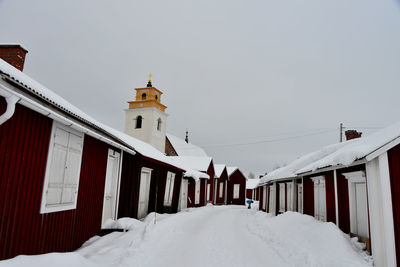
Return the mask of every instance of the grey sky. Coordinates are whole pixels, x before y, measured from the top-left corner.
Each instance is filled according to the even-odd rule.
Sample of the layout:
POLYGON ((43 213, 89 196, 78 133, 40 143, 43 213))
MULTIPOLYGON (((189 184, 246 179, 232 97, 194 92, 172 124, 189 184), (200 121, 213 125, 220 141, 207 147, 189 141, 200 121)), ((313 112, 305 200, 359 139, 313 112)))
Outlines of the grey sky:
MULTIPOLYGON (((288 162, 303 154, 338 141, 338 126, 341 121, 348 127, 379 127, 388 125, 399 120, 400 78, 400 9, 397 1, 385 0, 340 0, 330 1, 310 0, 280 1, 262 0, 246 1, 242 0, 162 1, 38 1, 0 0, 0 43, 20 43, 29 51, 24 71, 95 118, 123 131, 125 102, 134 98, 134 87, 145 87, 148 73, 153 73, 153 85, 164 92, 163 101, 168 107, 168 132, 183 137, 185 128, 189 128, 191 141, 204 147, 216 162, 239 166, 247 171, 263 172, 288 162), (260 141, 281 139, 294 136, 302 137, 279 141, 259 143, 260 141), (325 132, 317 135, 305 136, 316 132, 325 132), (258 144, 235 145, 253 142, 258 144)), ((367 134, 375 129, 359 129, 367 134)))

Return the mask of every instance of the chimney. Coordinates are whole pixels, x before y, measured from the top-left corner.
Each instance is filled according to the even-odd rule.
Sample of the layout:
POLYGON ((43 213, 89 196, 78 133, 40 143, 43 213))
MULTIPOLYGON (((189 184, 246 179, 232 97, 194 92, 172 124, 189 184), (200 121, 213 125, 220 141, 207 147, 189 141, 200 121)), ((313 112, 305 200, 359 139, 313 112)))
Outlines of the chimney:
POLYGON ((24 65, 25 57, 28 52, 28 51, 21 46, 19 45, 4 45, 0 44, 0 58, 21 71, 23 71, 24 65))
POLYGON ((361 138, 362 134, 362 132, 359 132, 355 130, 349 130, 345 131, 346 140, 356 139, 357 138, 361 138))
POLYGON ((188 135, 188 129, 186 129, 186 133, 185 142, 188 143, 189 142, 188 135))

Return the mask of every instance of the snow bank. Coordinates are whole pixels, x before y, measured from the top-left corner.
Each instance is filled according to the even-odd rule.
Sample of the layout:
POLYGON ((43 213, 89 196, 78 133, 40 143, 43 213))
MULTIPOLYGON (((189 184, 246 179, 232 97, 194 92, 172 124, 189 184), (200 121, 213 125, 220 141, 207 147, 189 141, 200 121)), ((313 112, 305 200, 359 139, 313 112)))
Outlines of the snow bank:
POLYGON ((73 252, 71 253, 52 253, 40 255, 33 256, 29 256, 21 255, 23 256, 18 256, 10 260, 0 261, 0 266, 15 267, 51 267, 55 266, 60 267, 94 267, 105 266, 94 263, 84 257, 78 253, 73 252))
POLYGON ((321 222, 310 216, 301 214, 296 212, 287 212, 276 217, 256 216, 258 227, 250 228, 253 233, 272 245, 280 255, 290 262, 297 263, 296 266, 323 266, 327 267, 346 266, 352 267, 363 266, 372 266, 372 258, 365 252, 361 250, 362 244, 350 239, 350 237, 342 232, 335 224, 331 223, 321 222))

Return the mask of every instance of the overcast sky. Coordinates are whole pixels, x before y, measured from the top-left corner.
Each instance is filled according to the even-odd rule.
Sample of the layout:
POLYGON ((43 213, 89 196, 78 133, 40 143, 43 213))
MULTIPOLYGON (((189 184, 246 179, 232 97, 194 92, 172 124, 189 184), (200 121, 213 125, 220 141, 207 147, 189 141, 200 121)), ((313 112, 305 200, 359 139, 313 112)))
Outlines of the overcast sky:
POLYGON ((145 87, 149 71, 153 74, 153 85, 164 92, 162 101, 168 108, 168 132, 183 138, 187 127, 190 132, 190 141, 203 147, 219 163, 238 166, 249 172, 261 173, 283 165, 308 152, 339 141, 339 123, 367 134, 400 120, 400 13, 399 2, 392 0, 297 0, 291 1, 271 0, 131 1, 108 1, 90 0, 82 1, 0 0, 0 43, 18 43, 28 50, 25 72, 98 120, 123 131, 126 102, 134 99, 134 88, 145 87))

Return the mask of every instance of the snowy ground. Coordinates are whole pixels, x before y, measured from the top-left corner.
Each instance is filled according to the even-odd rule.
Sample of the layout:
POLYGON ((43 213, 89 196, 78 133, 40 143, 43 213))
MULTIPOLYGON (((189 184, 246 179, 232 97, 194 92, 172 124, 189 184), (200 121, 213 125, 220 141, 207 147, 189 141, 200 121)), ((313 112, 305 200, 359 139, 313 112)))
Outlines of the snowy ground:
POLYGON ((275 217, 262 212, 247 209, 241 206, 209 206, 201 208, 192 209, 172 215, 157 215, 157 221, 154 225, 154 214, 150 214, 143 222, 130 219, 121 220, 119 224, 131 230, 124 233, 118 232, 102 237, 95 237, 90 240, 78 251, 71 253, 55 253, 38 256, 20 256, 8 261, 4 261, 0 263, 9 266, 83 266, 87 267, 96 266, 186 266, 230 266, 264 266, 372 266, 370 257, 360 250, 358 244, 339 231, 334 224, 317 222, 312 217, 291 212, 275 217))

